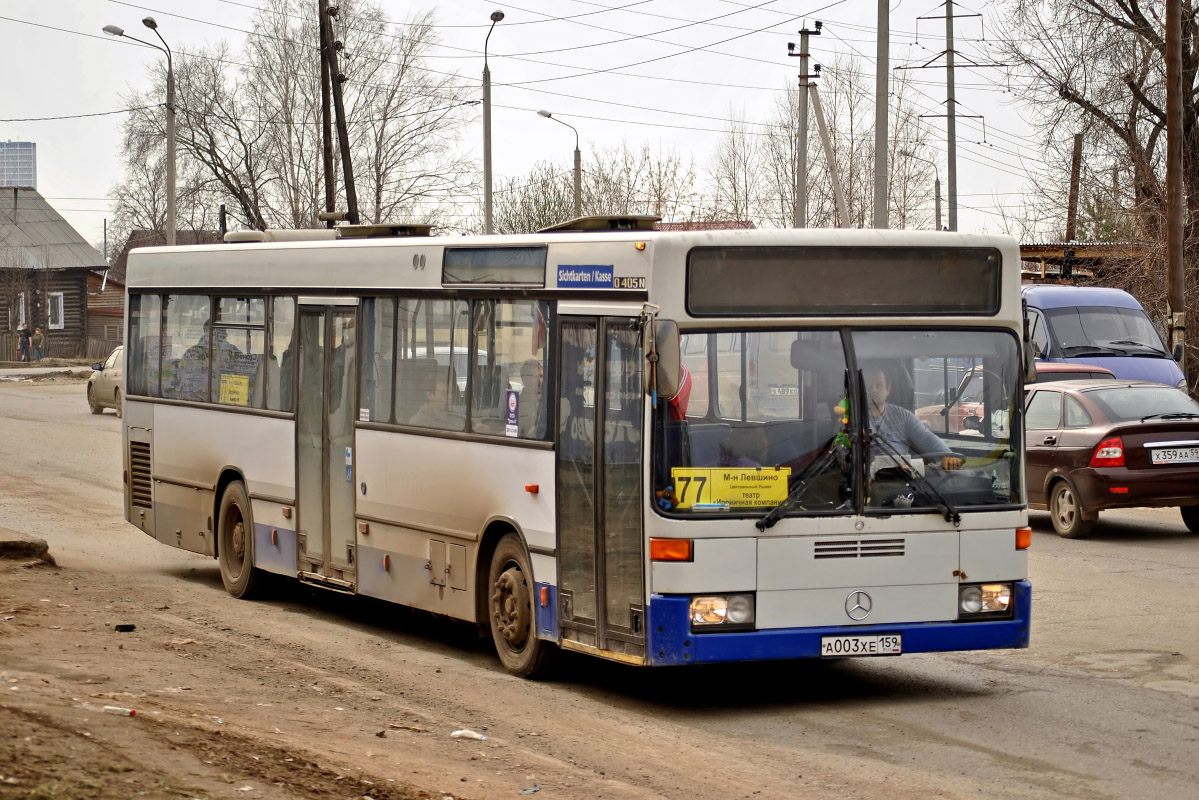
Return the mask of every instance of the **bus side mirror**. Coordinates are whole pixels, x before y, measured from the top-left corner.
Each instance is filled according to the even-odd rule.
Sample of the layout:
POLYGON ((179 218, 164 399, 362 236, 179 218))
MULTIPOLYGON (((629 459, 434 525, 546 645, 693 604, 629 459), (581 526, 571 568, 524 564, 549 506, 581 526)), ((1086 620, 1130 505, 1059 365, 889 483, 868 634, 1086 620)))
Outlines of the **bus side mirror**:
POLYGON ((678 393, 680 380, 681 366, 680 340, 677 324, 672 320, 654 320, 654 346, 657 357, 656 362, 649 361, 647 351, 646 378, 656 375, 656 381, 646 379, 645 384, 648 393, 655 388, 660 397, 669 398, 678 393))

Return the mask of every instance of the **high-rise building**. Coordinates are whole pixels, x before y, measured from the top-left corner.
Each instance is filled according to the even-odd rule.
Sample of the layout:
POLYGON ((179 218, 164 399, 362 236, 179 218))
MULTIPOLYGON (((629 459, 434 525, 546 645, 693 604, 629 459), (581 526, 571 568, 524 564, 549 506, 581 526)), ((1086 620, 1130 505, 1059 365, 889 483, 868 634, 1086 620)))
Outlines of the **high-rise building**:
POLYGON ((36 189, 36 144, 31 142, 0 141, 0 186, 11 187, 26 187, 36 189))

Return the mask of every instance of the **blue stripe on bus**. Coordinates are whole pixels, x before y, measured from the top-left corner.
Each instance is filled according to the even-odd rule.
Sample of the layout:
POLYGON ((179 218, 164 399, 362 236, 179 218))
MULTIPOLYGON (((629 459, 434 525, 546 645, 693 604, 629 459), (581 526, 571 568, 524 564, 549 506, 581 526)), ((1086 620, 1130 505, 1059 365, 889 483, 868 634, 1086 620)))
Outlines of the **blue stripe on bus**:
POLYGON ((536 615, 537 637, 557 642, 559 638, 558 625, 558 598, 556 586, 545 583, 534 583, 534 600, 536 615), (542 588, 548 590, 547 606, 543 607, 540 602, 542 588))
POLYGON ((689 622, 689 597, 653 595, 650 602, 648 651, 650 663, 656 666, 762 660, 818 658, 821 636, 853 634, 902 634, 903 653, 936 652, 1029 647, 1029 635, 1031 587, 1029 581, 1019 581, 1014 584, 1013 598, 1015 617, 1010 620, 987 622, 938 622, 867 626, 836 626, 813 628, 774 629, 762 631, 692 634, 689 622))
POLYGON ((255 523, 254 530, 254 566, 264 571, 294 577, 297 573, 297 540, 296 531, 255 523), (276 532, 276 543, 272 545, 272 531, 276 532))

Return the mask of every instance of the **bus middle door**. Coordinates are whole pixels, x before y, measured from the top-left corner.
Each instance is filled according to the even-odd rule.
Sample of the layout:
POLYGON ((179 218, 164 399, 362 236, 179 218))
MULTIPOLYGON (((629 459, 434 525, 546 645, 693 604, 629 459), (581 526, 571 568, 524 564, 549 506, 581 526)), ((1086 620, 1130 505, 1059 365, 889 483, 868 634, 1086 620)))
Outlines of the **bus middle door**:
POLYGON ((355 591, 356 577, 355 552, 354 429, 356 342, 356 301, 337 298, 300 298, 298 336, 299 340, 296 427, 299 579, 341 591, 355 591))
POLYGON ((558 445, 558 512, 559 614, 563 646, 570 650, 572 641, 620 659, 640 663, 645 653, 644 556, 641 510, 643 389, 641 348, 637 328, 630 319, 562 317, 560 357, 560 409, 558 445))

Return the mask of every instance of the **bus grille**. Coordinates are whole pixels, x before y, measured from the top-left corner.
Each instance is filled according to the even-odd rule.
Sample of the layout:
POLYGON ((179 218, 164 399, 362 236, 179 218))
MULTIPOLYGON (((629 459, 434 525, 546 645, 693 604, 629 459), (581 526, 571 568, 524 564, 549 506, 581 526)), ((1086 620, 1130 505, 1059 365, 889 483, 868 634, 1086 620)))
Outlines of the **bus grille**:
POLYGON ((151 467, 150 444, 145 442, 130 442, 130 474, 131 506, 140 508, 151 509, 151 467))
POLYGON ((888 540, 848 540, 824 541, 815 543, 814 559, 849 558, 890 557, 903 557, 905 553, 905 539, 890 539, 888 540))

